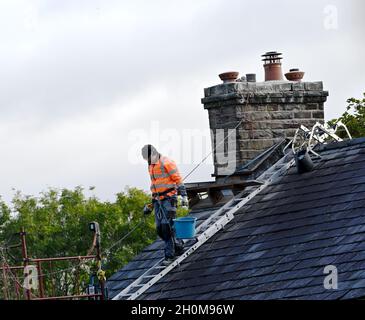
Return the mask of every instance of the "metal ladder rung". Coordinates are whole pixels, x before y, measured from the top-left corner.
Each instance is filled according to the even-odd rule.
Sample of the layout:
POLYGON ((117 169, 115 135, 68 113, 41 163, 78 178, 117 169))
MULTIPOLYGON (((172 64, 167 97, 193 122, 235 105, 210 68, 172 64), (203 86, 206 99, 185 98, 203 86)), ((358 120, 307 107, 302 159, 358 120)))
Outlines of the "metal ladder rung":
POLYGON ((286 165, 284 164, 279 164, 275 166, 274 169, 277 170, 278 170, 284 167, 286 165))
POLYGON ((155 266, 154 269, 162 269, 166 268, 166 266, 155 266))
POLYGON ((222 216, 218 216, 220 217, 213 218, 210 223, 200 229, 199 232, 200 234, 216 223, 222 216))
POLYGON ((229 206, 223 211, 222 211, 221 215, 222 215, 226 213, 236 206, 237 204, 238 203, 234 204, 230 206, 229 206))
MULTIPOLYGON (((240 201, 233 205, 226 208, 222 210, 220 214, 213 218, 211 220, 209 223, 199 229, 199 235, 200 234, 202 233, 217 222, 220 219, 228 212, 236 207, 241 200, 240 201)), ((197 227, 199 228, 199 226, 197 227)))
POLYGON ((156 275, 148 275, 142 277, 144 278, 153 278, 159 274, 154 274, 156 275))
POLYGON ((210 224, 212 225, 207 226, 207 227, 202 229, 201 231, 200 229, 199 235, 203 234, 206 230, 215 225, 217 226, 217 224, 215 223, 210 224))
POLYGON ((146 284, 137 284, 132 286, 133 288, 136 287, 141 287, 145 285, 146 284))
POLYGON ((212 218, 211 223, 208 225, 210 225, 215 222, 219 220, 224 214, 220 215, 216 217, 212 218))
POLYGON ((236 199, 238 200, 234 200, 233 202, 234 204, 233 205, 228 207, 229 208, 231 208, 238 204, 238 203, 242 201, 243 200, 236 199))
POLYGON ((227 206, 227 207, 222 209, 220 214, 224 214, 223 213, 230 210, 232 206, 227 206))

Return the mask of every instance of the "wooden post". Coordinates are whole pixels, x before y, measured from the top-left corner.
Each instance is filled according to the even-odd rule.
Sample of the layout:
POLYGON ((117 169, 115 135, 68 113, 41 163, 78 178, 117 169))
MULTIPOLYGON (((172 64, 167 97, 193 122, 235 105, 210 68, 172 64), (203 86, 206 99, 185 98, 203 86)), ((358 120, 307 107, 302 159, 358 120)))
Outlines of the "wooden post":
MULTIPOLYGON (((20 233, 20 234, 20 235, 22 247, 22 253, 24 269, 25 272, 25 269, 28 265, 28 258, 26 242, 26 233, 23 227, 20 233)), ((31 293, 30 289, 26 288, 25 287, 25 291, 26 299, 29 300, 31 299, 31 293)), ((25 278, 28 274, 25 274, 24 272, 24 274, 25 278)))
POLYGON ((39 285, 39 289, 40 297, 42 298, 44 297, 44 293, 43 276, 41 262, 42 261, 37 261, 38 277, 39 285))
POLYGON ((3 282, 4 299, 7 300, 8 300, 8 294, 7 277, 4 263, 2 266, 3 282))

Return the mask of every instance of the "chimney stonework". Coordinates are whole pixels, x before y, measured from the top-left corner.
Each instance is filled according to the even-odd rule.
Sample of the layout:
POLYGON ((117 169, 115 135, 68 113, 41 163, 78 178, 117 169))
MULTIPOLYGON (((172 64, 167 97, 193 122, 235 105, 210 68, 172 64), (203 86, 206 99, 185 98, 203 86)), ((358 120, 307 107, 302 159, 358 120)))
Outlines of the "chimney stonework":
MULTIPOLYGON (((224 83, 204 89, 203 107, 208 110, 210 127, 214 138, 218 129, 233 129, 240 123, 236 130, 235 143, 235 165, 237 169, 276 143, 283 138, 293 138, 295 131, 301 124, 311 128, 317 121, 323 123, 324 119, 324 103, 327 99, 328 91, 324 91, 322 82, 267 81, 254 83, 248 82, 242 82, 224 83)), ((215 177, 219 177, 221 170, 224 166, 217 163, 218 152, 214 152, 215 177)))

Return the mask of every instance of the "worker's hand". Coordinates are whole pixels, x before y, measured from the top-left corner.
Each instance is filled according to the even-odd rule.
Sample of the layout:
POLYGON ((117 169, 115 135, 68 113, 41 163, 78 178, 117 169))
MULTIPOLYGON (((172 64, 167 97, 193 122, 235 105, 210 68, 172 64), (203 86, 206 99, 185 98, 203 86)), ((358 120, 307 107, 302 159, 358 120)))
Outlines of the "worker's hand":
POLYGON ((181 207, 185 209, 188 209, 189 207, 189 203, 188 198, 187 196, 183 196, 181 200, 181 207))
POLYGON ((143 211, 144 215, 149 215, 152 211, 152 204, 146 204, 144 207, 143 211))

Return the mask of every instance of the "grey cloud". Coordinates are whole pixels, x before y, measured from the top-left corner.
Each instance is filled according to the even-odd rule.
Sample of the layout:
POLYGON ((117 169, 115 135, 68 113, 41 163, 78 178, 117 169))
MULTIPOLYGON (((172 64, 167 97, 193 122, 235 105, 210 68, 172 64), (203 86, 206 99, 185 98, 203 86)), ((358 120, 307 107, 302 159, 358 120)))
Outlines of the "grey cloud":
MULTIPOLYGON (((185 128, 208 128, 207 115, 200 103, 204 87, 219 83, 218 73, 231 69, 257 73, 258 80, 263 80, 263 70, 260 59, 262 53, 269 50, 281 50, 284 54, 284 69, 299 67, 306 70, 306 80, 323 80, 330 93, 326 116, 332 118, 342 112, 347 97, 361 94, 364 85, 363 40, 364 35, 363 0, 329 1, 325 0, 300 1, 284 0, 274 2, 261 0, 253 2, 235 0, 227 1, 210 0, 204 1, 44 1, 34 2, 33 7, 26 1, 16 8, 11 6, 12 1, 1 3, 4 7, 0 16, 2 42, 0 46, 0 138, 3 148, 1 193, 9 195, 11 185, 35 194, 47 185, 65 186, 94 184, 100 197, 110 198, 126 184, 148 188, 148 178, 143 166, 131 165, 125 157, 125 150, 129 148, 128 133, 135 128, 149 129, 152 120, 159 120, 162 128, 175 128, 181 132, 185 128), (330 31, 323 28, 323 8, 329 4, 337 5, 339 10, 339 29, 330 31), (150 101, 151 93, 160 90, 166 93, 155 101, 150 101), (119 118, 113 118, 120 108, 119 118)), ((207 165, 193 175, 192 180, 210 179, 211 166, 207 165)), ((187 172, 192 166, 182 166, 182 171, 187 172)))

